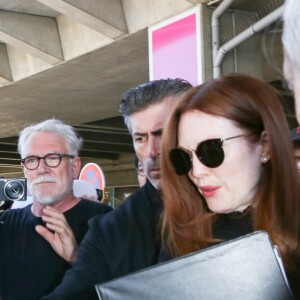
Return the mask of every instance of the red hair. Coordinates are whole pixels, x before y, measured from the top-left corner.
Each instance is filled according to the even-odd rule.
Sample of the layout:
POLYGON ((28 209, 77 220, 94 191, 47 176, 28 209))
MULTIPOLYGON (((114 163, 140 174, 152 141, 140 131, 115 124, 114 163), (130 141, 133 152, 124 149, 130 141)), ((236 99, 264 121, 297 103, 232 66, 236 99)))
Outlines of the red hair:
POLYGON ((263 81, 246 75, 232 74, 205 83, 188 91, 176 105, 170 117, 164 130, 161 157, 162 180, 161 184, 163 196, 164 210, 162 217, 162 231, 163 243, 172 257, 183 255, 207 247, 213 243, 212 228, 215 217, 209 210, 204 199, 187 176, 178 176, 175 172, 169 158, 169 151, 173 148, 177 147, 178 125, 182 114, 189 111, 196 110, 231 120, 240 128, 249 134, 249 142, 254 143, 258 142, 262 133, 266 132, 269 141, 270 159, 263 167, 261 176, 252 203, 253 230, 264 230, 268 232, 274 244, 279 247, 287 268, 292 268, 293 262, 293 257, 299 257, 300 249, 300 221, 299 182, 292 151, 292 145, 289 139, 289 130, 285 115, 276 92, 270 85, 263 81))

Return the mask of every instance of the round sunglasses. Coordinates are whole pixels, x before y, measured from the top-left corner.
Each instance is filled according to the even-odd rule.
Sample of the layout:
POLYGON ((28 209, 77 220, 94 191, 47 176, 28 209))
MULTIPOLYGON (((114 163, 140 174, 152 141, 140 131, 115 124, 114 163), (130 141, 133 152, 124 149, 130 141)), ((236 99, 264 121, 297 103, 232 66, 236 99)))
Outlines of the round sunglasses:
POLYGON ((193 152, 194 152, 201 163, 206 166, 210 168, 215 168, 219 166, 223 163, 225 155, 223 149, 223 142, 229 140, 244 136, 244 135, 239 135, 231 137, 224 139, 216 138, 218 139, 212 139, 206 140, 198 144, 196 149, 188 150, 181 147, 175 148, 170 150, 169 154, 171 162, 174 168, 177 175, 185 175, 191 170, 192 166, 193 152))

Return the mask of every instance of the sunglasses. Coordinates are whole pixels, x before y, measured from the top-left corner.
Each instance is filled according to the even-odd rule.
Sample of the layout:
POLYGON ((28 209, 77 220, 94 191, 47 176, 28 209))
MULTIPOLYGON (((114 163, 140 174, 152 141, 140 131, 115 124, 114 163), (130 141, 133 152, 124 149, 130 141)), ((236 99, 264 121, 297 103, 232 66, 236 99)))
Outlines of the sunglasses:
POLYGON ((236 136, 224 139, 210 139, 202 142, 198 144, 196 150, 188 150, 180 147, 170 150, 169 155, 172 164, 174 168, 177 175, 185 175, 191 170, 192 166, 193 152, 194 152, 201 163, 206 166, 210 168, 215 168, 219 166, 223 163, 225 155, 222 147, 224 142, 225 141, 233 139, 244 136, 243 135, 236 136))

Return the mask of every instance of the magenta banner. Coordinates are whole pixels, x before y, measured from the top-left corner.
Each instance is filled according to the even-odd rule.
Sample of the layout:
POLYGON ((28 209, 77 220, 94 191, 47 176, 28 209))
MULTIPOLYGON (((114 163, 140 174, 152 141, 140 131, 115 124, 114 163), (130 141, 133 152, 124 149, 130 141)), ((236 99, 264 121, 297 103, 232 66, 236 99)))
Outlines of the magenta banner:
POLYGON ((199 12, 200 8, 198 7, 197 9, 181 15, 172 18, 149 28, 149 58, 150 80, 166 78, 182 78, 188 80, 194 85, 196 85, 202 82, 201 50, 200 45, 200 31, 199 12))

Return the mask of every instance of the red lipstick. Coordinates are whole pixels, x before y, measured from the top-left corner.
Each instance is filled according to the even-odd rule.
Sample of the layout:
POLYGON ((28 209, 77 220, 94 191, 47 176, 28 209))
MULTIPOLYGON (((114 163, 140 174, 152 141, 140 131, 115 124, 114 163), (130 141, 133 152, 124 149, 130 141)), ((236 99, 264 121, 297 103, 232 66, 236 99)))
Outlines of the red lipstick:
POLYGON ((221 186, 203 186, 201 187, 200 188, 200 189, 204 197, 210 197, 215 196, 217 192, 220 187, 221 186))

